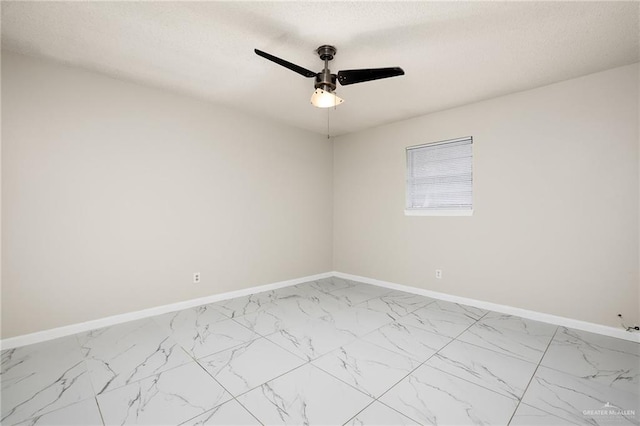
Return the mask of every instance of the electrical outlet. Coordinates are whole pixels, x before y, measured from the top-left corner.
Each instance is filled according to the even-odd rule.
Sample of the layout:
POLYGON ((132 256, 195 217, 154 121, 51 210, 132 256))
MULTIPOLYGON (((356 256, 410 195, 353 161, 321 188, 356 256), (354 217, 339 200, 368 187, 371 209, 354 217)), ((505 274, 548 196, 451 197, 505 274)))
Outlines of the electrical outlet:
POLYGON ((201 277, 200 273, 199 272, 195 272, 194 274, 193 272, 193 283, 196 284, 200 283, 201 277))
POLYGON ((436 269, 435 274, 436 279, 441 279, 442 277, 442 270, 440 269, 436 269))

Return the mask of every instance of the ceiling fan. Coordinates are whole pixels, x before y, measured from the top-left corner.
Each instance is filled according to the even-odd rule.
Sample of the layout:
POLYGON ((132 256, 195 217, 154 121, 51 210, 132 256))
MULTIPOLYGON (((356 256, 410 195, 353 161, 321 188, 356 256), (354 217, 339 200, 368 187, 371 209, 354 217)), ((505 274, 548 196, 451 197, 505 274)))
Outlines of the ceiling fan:
POLYGON ((358 83, 404 75, 402 68, 398 67, 346 70, 340 71, 336 74, 331 74, 328 66, 328 62, 333 59, 337 51, 335 47, 330 45, 322 45, 315 50, 324 64, 324 68, 321 72, 317 73, 257 49, 253 51, 258 55, 308 78, 315 77, 315 90, 311 98, 311 102, 315 107, 325 108, 339 105, 345 101, 333 93, 336 88, 336 79, 342 86, 358 83))

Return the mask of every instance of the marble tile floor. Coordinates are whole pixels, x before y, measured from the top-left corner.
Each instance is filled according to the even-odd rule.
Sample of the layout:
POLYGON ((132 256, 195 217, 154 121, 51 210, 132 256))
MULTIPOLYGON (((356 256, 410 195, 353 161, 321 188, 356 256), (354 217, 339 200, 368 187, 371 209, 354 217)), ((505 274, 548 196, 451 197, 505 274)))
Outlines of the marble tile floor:
POLYGON ((51 341, 2 351, 0 424, 5 425, 275 425, 279 424, 300 425, 563 425, 567 424, 610 425, 640 424, 640 344, 337 278, 330 278, 95 330, 51 341))

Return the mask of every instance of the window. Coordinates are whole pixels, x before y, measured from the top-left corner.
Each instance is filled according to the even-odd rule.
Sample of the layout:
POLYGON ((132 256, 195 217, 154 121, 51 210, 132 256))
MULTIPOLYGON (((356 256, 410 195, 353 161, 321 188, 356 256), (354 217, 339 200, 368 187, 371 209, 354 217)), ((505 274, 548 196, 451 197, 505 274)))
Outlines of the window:
POLYGON ((472 196, 472 137, 458 139, 432 143, 406 148, 407 162, 406 206, 405 215, 459 216, 471 216, 473 211, 472 196))

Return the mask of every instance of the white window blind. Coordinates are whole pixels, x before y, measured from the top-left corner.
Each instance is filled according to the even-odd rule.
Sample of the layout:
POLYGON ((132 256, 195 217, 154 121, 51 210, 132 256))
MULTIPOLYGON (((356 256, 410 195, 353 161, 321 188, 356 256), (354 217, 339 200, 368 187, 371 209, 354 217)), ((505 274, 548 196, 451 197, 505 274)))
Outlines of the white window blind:
POLYGON ((473 212, 472 197, 472 137, 433 143, 407 148, 407 195, 406 214, 463 215, 469 215, 473 212))

